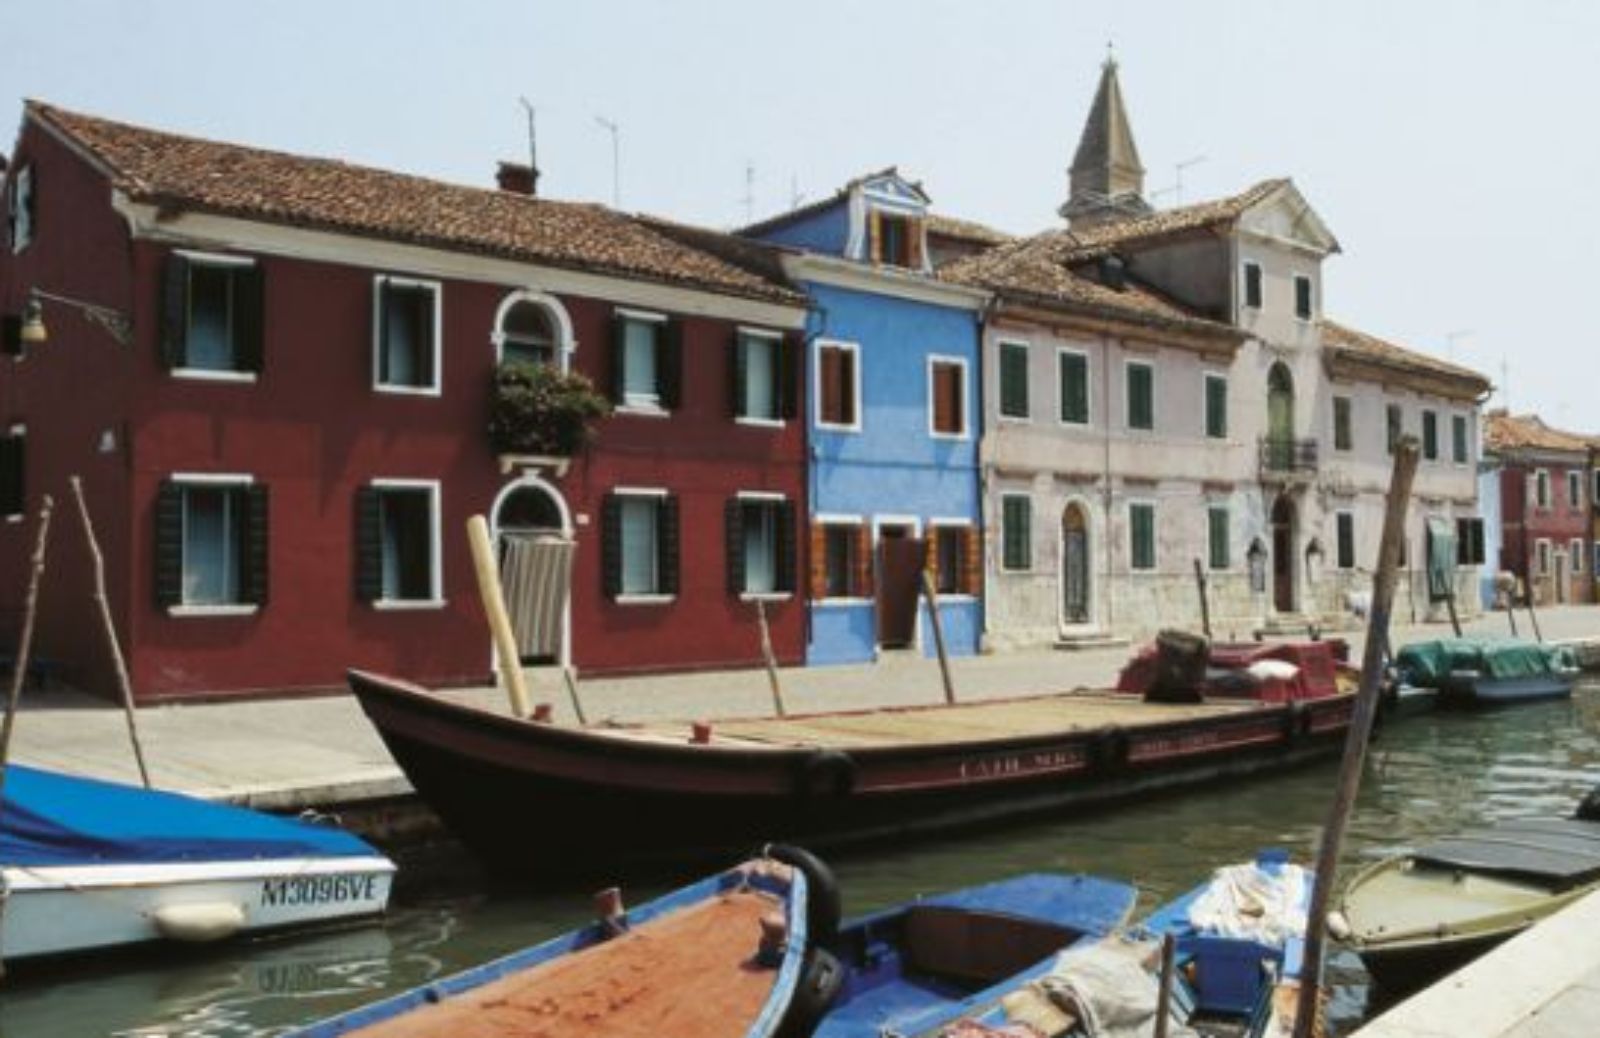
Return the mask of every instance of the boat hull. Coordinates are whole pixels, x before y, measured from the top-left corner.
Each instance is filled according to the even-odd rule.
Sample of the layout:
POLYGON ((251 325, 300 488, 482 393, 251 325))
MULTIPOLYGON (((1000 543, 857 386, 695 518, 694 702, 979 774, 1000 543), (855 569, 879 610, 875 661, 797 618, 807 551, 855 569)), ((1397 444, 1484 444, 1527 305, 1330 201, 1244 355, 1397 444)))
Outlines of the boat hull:
POLYGON ((394 866, 386 858, 294 859, 240 862, 4 868, 9 895, 0 924, 0 951, 7 962, 119 947, 166 939, 192 941, 334 923, 383 913, 390 895, 394 866))
POLYGON ((459 838, 489 864, 516 873, 582 871, 597 861, 725 858, 773 838, 830 847, 1101 803, 1156 790, 1245 775, 1323 757, 1339 748, 1348 725, 1353 699, 1343 696, 1290 706, 1243 709, 1220 717, 932 744, 855 746, 847 751, 806 747, 731 748, 672 744, 530 722, 456 704, 401 682, 353 672, 350 685, 415 788, 459 838), (577 842, 556 835, 583 833, 577 842))
POLYGON ((1554 673, 1511 678, 1471 677, 1453 678, 1442 684, 1440 690, 1440 704, 1449 707, 1487 707, 1506 706, 1549 699, 1571 697, 1575 679, 1570 675, 1554 673))
POLYGON ((1386 1002, 1414 992, 1459 969, 1501 943, 1526 929, 1529 923, 1496 932, 1403 946, 1359 948, 1358 953, 1380 996, 1386 1002))

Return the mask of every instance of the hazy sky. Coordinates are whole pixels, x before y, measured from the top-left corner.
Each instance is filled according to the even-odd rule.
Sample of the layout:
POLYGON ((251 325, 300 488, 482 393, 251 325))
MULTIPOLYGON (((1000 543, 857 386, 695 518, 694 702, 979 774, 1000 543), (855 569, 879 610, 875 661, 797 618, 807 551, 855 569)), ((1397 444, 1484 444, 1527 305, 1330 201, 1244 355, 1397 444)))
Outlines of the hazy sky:
POLYGON ((1499 384, 1506 364, 1511 407, 1538 410, 1553 424, 1600 432, 1600 330, 1571 305, 1592 298, 1600 257, 1600 132, 1600 4, 1579 0, 1504 2, 1169 2, 761 3, 754 0, 647 2, 193 2, 0 0, 7 47, 0 61, 0 104, 13 127, 25 96, 145 125, 488 185, 495 161, 527 154, 521 95, 536 105, 543 195, 610 201, 613 186, 611 138, 596 115, 620 125, 622 206, 721 227, 745 220, 747 165, 754 168, 752 212, 758 217, 787 207, 794 191, 814 200, 857 173, 891 164, 924 183, 938 210, 1020 233, 1050 227, 1107 43, 1113 41, 1151 195, 1175 185, 1177 164, 1204 156, 1183 171, 1184 201, 1231 193, 1267 176, 1291 175, 1345 248, 1327 264, 1326 311, 1365 330, 1478 367, 1499 384))

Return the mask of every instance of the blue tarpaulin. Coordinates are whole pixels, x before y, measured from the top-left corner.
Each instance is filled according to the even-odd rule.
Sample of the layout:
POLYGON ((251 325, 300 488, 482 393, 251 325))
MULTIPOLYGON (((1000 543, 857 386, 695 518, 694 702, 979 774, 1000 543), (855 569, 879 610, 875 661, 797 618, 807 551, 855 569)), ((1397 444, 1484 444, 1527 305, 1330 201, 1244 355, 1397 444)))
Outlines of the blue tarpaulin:
POLYGON ((34 866, 236 861, 304 857, 353 857, 377 854, 368 844, 341 830, 179 795, 55 773, 13 764, 7 766, 0 816, 0 864, 34 866))

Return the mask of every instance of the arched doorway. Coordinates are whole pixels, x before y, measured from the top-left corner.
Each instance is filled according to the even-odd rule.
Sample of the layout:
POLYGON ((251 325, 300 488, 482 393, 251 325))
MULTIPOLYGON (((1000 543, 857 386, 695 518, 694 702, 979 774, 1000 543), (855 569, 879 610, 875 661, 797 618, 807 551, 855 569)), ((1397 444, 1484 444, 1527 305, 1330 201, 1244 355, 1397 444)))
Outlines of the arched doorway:
POLYGON ((1296 518, 1294 503, 1287 494, 1280 494, 1274 502, 1271 513, 1273 584, 1273 608, 1279 613, 1293 613, 1295 609, 1294 539, 1296 518))
POLYGON ((1090 620, 1090 595, 1091 573, 1088 517, 1082 505, 1072 501, 1064 509, 1061 522, 1062 554, 1061 584, 1063 622, 1067 624, 1087 624, 1090 620))
POLYGON ((541 580, 536 574, 552 572, 540 566, 523 551, 542 539, 572 538, 571 514, 561 493, 537 476, 527 475, 503 488, 490 509, 492 533, 500 566, 501 583, 524 665, 553 662, 565 666, 570 663, 570 596, 564 580, 541 580))
POLYGON ((1294 423, 1294 390, 1292 377, 1286 365, 1276 361, 1268 372, 1268 411, 1267 434, 1269 461, 1273 470, 1289 469, 1293 457, 1294 423))

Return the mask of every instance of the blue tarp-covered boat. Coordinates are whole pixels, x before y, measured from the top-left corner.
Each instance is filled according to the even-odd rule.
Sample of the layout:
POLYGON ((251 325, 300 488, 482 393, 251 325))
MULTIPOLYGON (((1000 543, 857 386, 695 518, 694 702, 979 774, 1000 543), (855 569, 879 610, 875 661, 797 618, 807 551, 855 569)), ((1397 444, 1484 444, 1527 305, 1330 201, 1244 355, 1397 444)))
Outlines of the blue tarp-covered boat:
POLYGON ((1045 972, 1056 953, 1081 941, 1100 939, 1125 921, 1136 900, 1138 891, 1128 884, 1087 876, 1030 874, 922 900, 878 912, 845 925, 834 948, 846 971, 843 988, 815 1032, 817 1038, 853 1038, 865 1035, 927 1033, 972 1012, 1045 972))
POLYGON ((362 840, 337 829, 173 794, 13 765, 7 766, 0 816, 0 863, 8 895, 0 921, 0 956, 9 960, 104 948, 164 938, 192 941, 375 914, 386 907, 394 865, 362 840))
POLYGON ((1570 695, 1579 668, 1571 648, 1513 639, 1436 639, 1407 645, 1396 656, 1393 667, 1400 685, 1436 689, 1442 706, 1500 705, 1570 695))

